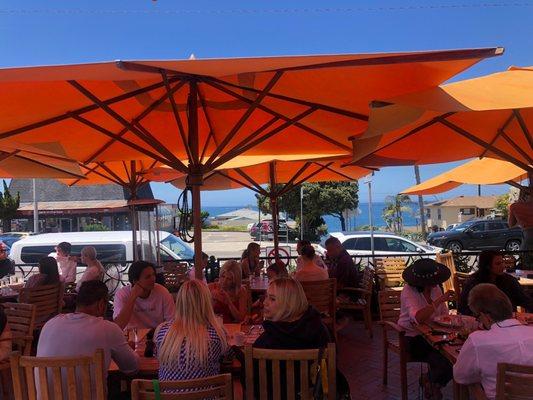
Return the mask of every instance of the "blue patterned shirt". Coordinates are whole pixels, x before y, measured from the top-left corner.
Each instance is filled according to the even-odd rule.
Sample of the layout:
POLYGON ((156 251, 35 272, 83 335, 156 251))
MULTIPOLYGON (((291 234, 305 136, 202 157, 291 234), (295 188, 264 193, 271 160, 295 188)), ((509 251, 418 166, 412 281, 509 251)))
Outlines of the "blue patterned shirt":
MULTIPOLYGON (((220 373, 220 362, 221 358, 224 354, 222 342, 214 328, 209 325, 208 330, 209 341, 208 348, 208 359, 206 364, 201 363, 196 360, 192 360, 191 365, 187 367, 186 362, 185 345, 186 337, 182 344, 179 356, 179 368, 178 365, 178 360, 168 364, 164 364, 160 361, 158 378, 163 381, 170 380, 186 380, 207 377, 216 375, 220 373)), ((156 347, 156 351, 158 354, 165 337, 172 323, 173 322, 166 322, 161 324, 157 335, 154 339, 156 347)))

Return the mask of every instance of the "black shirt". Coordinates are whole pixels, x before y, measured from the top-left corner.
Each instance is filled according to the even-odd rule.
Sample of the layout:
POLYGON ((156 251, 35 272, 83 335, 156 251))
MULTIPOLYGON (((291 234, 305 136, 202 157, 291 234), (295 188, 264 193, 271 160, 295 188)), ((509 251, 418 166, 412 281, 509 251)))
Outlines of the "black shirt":
POLYGON ((13 261, 8 258, 1 260, 0 261, 0 279, 3 278, 8 275, 12 275, 15 274, 15 266, 13 261))

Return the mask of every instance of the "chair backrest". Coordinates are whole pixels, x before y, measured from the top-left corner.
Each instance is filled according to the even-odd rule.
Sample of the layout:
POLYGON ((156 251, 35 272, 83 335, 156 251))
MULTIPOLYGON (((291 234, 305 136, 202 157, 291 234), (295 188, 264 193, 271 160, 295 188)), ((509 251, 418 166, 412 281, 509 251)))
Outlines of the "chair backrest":
POLYGON ((249 279, 243 279, 242 282, 242 286, 246 289, 247 307, 247 315, 250 315, 252 310, 253 301, 251 288, 251 284, 249 279))
POLYGON ((16 303, 4 303, 2 304, 12 335, 12 339, 17 348, 25 355, 29 355, 31 350, 31 345, 33 338, 34 323, 35 321, 36 306, 32 304, 16 303))
POLYGON ((376 273, 380 280, 382 288, 389 287, 396 287, 401 285, 403 281, 402 274, 406 266, 404 258, 377 258, 376 261, 376 273))
POLYGON ((165 282, 165 287, 171 292, 177 292, 181 286, 188 278, 188 274, 186 272, 168 271, 166 269, 163 273, 165 282))
POLYGON ((104 377, 104 350, 98 349, 93 356, 57 357, 36 357, 22 356, 18 353, 13 353, 10 360, 13 379, 13 387, 16 400, 35 399, 38 392, 42 399, 50 398, 57 399, 67 398, 71 400, 104 400, 106 383, 104 377), (45 396, 46 392, 51 397, 45 396))
POLYGON ((436 261, 448 267, 451 271, 451 275, 449 279, 443 283, 443 287, 444 291, 446 291, 454 289, 453 277, 456 271, 454 260, 452 252, 447 252, 445 253, 440 253, 436 255, 436 261))
POLYGON ((456 294, 457 299, 460 299, 462 291, 463 288, 465 283, 470 276, 470 274, 458 272, 454 272, 456 273, 453 276, 453 284, 454 290, 456 294))
POLYGON ((503 264, 506 269, 514 269, 516 266, 516 258, 512 255, 504 255, 503 258, 503 264))
MULTIPOLYGON (((201 399, 224 400, 233 400, 232 375, 228 373, 204 378, 180 381, 159 381, 160 395, 160 400, 170 400, 185 399, 189 400, 201 399)), ((132 400, 146 400, 155 398, 153 380, 148 380, 136 379, 132 381, 131 390, 132 400)))
POLYGON ((518 400, 533 399, 533 366, 529 365, 528 366, 522 365, 503 363, 498 363, 496 393, 496 400, 518 400))
POLYGON ((378 297, 380 317, 381 321, 397 322, 400 314, 400 306, 401 290, 384 290, 379 292, 378 297))
MULTIPOLYGON (((313 389, 310 383, 311 379, 316 379, 312 374, 314 370, 310 366, 318 361, 319 349, 297 350, 277 350, 254 348, 247 344, 245 351, 246 400, 254 400, 254 383, 258 385, 259 400, 265 400, 269 399, 278 400, 282 398, 282 384, 281 373, 284 372, 283 388, 286 392, 286 399, 295 400, 297 387, 295 376, 299 376, 300 385, 299 390, 300 396, 297 398, 309 400, 313 398, 313 389), (272 375, 272 384, 270 388, 268 376, 270 370, 272 375), (258 369, 254 370, 254 363, 258 363, 258 369), (267 368, 267 363, 271 364, 271 368, 267 368)), ((336 372, 335 345, 330 342, 324 352, 327 367, 325 372, 327 376, 328 400, 336 400, 336 372)))
POLYGON ((54 284, 38 286, 33 288, 26 288, 22 289, 19 295, 19 300, 24 303, 36 305, 35 324, 35 328, 37 329, 42 327, 47 320, 60 313, 62 309, 64 286, 62 282, 54 284))
POLYGON ((308 303, 316 308, 320 313, 332 318, 335 318, 336 306, 336 279, 332 278, 326 280, 314 281, 306 281, 300 282, 306 295, 308 303))

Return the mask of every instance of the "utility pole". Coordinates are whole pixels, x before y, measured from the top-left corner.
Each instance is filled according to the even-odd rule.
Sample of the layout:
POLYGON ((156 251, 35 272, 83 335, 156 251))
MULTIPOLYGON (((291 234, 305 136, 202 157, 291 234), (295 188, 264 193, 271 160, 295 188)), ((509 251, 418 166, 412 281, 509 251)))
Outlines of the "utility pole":
MULTIPOLYGON (((425 217, 424 210, 423 196, 422 195, 418 195, 418 201, 420 217, 421 231, 423 238, 425 239, 427 234, 426 229, 425 217)), ((415 178, 416 182, 417 185, 421 183, 419 167, 418 165, 414 165, 415 178)))

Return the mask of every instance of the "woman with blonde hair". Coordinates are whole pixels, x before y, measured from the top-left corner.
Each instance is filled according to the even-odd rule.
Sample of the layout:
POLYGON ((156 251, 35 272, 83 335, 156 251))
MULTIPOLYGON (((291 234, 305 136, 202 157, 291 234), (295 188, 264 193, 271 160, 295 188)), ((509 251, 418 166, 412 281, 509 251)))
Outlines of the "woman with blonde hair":
POLYGON ((306 296, 300 283, 292 278, 278 278, 270 283, 264 303, 264 320, 263 324, 264 332, 254 343, 254 347, 276 349, 308 349, 325 347, 330 340, 328 331, 321 319, 320 313, 313 307, 308 304, 306 296))
POLYGON ((213 310, 210 293, 204 282, 197 280, 192 280, 184 282, 177 295, 175 317, 173 321, 160 324, 154 333, 157 357, 160 365, 158 376, 160 380, 185 380, 205 377, 219 374, 220 368, 219 358, 226 352, 227 346, 226 336, 223 327, 218 323, 213 310))
POLYGON ((243 321, 247 313, 248 297, 246 288, 242 286, 242 272, 240 263, 234 260, 229 260, 224 263, 220 270, 218 282, 209 284, 209 289, 212 294, 214 313, 222 315, 224 323, 237 323, 243 321))
POLYGON ((95 247, 91 246, 85 246, 81 251, 81 262, 87 265, 87 267, 83 274, 81 278, 77 283, 76 288, 78 291, 83 282, 93 280, 102 280, 104 275, 105 271, 102 265, 98 259, 97 261, 97 253, 95 247))
POLYGON ((247 245, 247 249, 243 253, 241 257, 242 276, 245 280, 251 275, 259 276, 261 271, 264 266, 264 261, 260 261, 260 257, 261 249, 259 244, 255 242, 252 242, 247 245))

